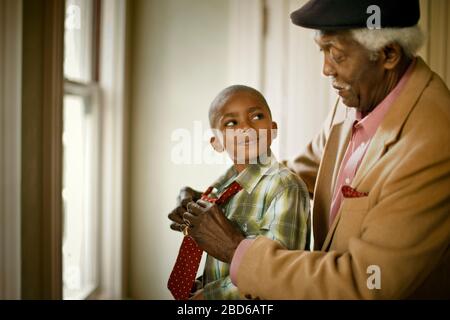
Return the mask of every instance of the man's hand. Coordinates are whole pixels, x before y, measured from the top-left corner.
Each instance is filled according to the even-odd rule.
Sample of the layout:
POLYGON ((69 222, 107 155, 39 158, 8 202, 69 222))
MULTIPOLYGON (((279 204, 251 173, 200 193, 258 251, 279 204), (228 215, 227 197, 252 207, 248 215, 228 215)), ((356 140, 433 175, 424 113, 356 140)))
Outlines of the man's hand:
POLYGON ((173 211, 169 213, 168 218, 174 222, 170 225, 171 229, 178 231, 182 231, 185 225, 183 218, 183 214, 187 211, 186 208, 187 203, 194 201, 196 201, 201 198, 201 193, 189 187, 185 187, 181 189, 179 194, 177 198, 177 207, 173 211))
POLYGON ((186 207, 187 203, 191 202, 192 201, 196 201, 200 199, 202 194, 202 193, 193 189, 189 187, 183 187, 180 191, 178 196, 177 199, 177 205, 180 206, 186 207))
POLYGON ((231 263, 232 258, 236 249, 239 244, 245 237, 236 225, 232 224, 224 215, 218 206, 202 200, 195 202, 191 202, 187 204, 187 211, 182 215, 185 222, 189 227, 189 234, 204 251, 218 259, 227 263, 231 263))

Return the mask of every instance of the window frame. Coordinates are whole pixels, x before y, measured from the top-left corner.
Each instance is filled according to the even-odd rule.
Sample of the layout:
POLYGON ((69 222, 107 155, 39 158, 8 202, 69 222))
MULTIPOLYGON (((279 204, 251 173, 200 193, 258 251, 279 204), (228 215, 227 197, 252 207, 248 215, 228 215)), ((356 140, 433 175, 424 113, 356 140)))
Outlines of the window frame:
POLYGON ((21 299, 21 241, 20 237, 21 221, 20 187, 21 183, 21 78, 22 52, 22 0, 16 1, 0 1, 0 10, 0 52, 4 53, 0 58, 0 131, 4 134, 0 140, 0 181, 2 181, 2 187, 0 191, 0 242, 0 299, 21 299))
MULTIPOLYGON (((21 160, 17 165, 20 170, 20 219, 17 223, 21 229, 14 236, 21 238, 16 247, 20 252, 20 259, 16 260, 21 266, 15 270, 20 273, 20 299, 62 299, 62 112, 64 89, 63 61, 64 45, 65 1, 55 0, 38 0, 29 2, 22 2, 22 41, 22 58, 17 54, 22 71, 18 76, 22 74, 20 98, 21 104, 20 144, 21 160)), ((127 132, 128 112, 126 108, 128 97, 127 45, 128 41, 130 4, 122 0, 109 0, 102 3, 101 10, 100 34, 105 36, 98 40, 100 47, 98 85, 101 131, 99 169, 100 180, 99 211, 101 216, 99 237, 100 285, 87 299, 120 299, 124 297, 126 279, 125 258, 127 253, 124 248, 126 224, 124 213, 126 205, 124 187, 127 183, 125 174, 127 149, 127 132)))

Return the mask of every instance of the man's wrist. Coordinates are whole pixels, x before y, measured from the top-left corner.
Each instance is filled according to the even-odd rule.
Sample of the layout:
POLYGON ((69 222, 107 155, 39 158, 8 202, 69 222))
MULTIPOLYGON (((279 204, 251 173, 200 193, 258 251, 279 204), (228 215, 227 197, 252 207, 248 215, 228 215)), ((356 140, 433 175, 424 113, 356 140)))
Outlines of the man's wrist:
POLYGON ((240 244, 245 238, 245 236, 241 234, 235 234, 233 238, 233 244, 231 248, 227 251, 226 261, 225 262, 231 263, 231 262, 236 251, 236 250, 240 244))
POLYGON ((244 239, 240 242, 235 251, 231 261, 230 268, 230 278, 232 282, 236 287, 237 285, 237 274, 243 257, 255 240, 254 238, 252 239, 244 239))

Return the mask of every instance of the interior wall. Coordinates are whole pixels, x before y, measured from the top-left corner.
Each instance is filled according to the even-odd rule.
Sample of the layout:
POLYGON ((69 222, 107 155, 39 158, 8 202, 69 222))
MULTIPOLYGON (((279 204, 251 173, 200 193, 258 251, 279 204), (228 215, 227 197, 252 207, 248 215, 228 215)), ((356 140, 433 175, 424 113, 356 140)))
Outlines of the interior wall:
POLYGON ((420 25, 425 34, 426 40, 424 45, 419 53, 429 65, 432 70, 439 74, 439 75, 446 83, 450 88, 450 63, 449 59, 450 51, 450 2, 447 0, 420 0, 421 10, 421 14, 420 25))
POLYGON ((136 299, 165 299, 171 297, 166 287, 167 281, 182 239, 180 234, 170 230, 167 215, 175 206, 178 190, 185 185, 190 185, 198 189, 205 189, 226 168, 227 164, 207 165, 200 159, 194 159, 194 154, 209 150, 207 138, 202 139, 203 129, 207 128, 208 106, 216 94, 227 85, 229 53, 228 46, 228 26, 229 2, 225 0, 137 0, 132 3, 132 18, 131 79, 130 90, 131 100, 130 139, 131 147, 129 197, 129 214, 128 297, 136 299), (181 141, 172 139, 176 129, 187 129, 184 133, 192 133, 192 160, 190 164, 176 164, 171 159, 174 148, 181 141))

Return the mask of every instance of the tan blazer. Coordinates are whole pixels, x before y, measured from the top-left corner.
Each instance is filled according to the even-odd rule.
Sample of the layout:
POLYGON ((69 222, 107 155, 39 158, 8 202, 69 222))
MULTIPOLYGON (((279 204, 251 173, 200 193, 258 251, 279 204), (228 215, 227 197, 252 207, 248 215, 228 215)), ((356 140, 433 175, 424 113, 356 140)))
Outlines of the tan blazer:
POLYGON ((290 165, 303 178, 314 197, 313 220, 314 252, 286 250, 273 241, 260 236, 246 253, 238 270, 237 283, 242 295, 248 298, 277 299, 359 299, 450 298, 450 92, 438 75, 432 72, 419 57, 416 66, 410 79, 377 130, 352 184, 357 191, 369 193, 366 197, 344 199, 333 225, 329 228, 329 214, 332 192, 340 164, 350 137, 352 119, 340 117, 352 111, 341 104, 335 107, 321 133, 313 140, 304 153, 290 165))

